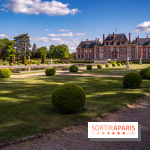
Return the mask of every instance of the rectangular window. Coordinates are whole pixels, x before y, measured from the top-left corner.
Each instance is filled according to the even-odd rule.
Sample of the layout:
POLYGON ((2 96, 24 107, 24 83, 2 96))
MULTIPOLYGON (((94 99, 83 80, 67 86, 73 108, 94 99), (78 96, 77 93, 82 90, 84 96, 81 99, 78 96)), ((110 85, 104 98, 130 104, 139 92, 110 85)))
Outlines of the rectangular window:
POLYGON ((106 55, 104 55, 104 59, 106 59, 106 55))
POLYGON ((126 42, 123 43, 126 45, 126 42))
POLYGON ((110 48, 108 48, 108 52, 110 52, 110 48))
POLYGON ((141 55, 138 55, 139 60, 141 57, 141 55))
POLYGON ((124 55, 124 59, 126 59, 126 55, 124 55))
POLYGON ((132 48, 132 52, 135 52, 135 48, 133 46, 132 48))
POLYGON ((82 53, 84 53, 84 50, 82 48, 82 53))
POLYGON ((78 53, 80 53, 80 50, 78 50, 78 53))
POLYGON ((146 55, 143 55, 143 59, 147 58, 146 57, 146 55))
POLYGON ((136 58, 135 57, 133 53, 132 55, 132 59, 136 58))
POLYGON ((86 52, 87 54, 87 50, 86 48, 86 52))
POLYGON ((78 58, 80 58, 80 55, 78 55, 78 58))
POLYGON ((122 55, 120 53, 120 58, 122 58, 122 55))
POLYGON ((110 59, 110 53, 108 56, 108 59, 110 59))
POLYGON ((116 42, 114 42, 114 45, 116 45, 116 42))
POLYGON ((84 55, 82 55, 82 58, 84 58, 84 55))
POLYGON ((120 47, 120 52, 122 52, 122 47, 120 47))
POLYGON ((96 58, 99 59, 99 54, 98 55, 97 53, 96 58))
POLYGON ((146 48, 143 48, 143 52, 146 52, 146 48))
POLYGON ((122 45, 122 42, 120 42, 120 45, 122 45))
POLYGON ((99 52, 99 48, 97 48, 97 52, 99 52))
POLYGON ((90 48, 90 52, 91 54, 91 50, 90 48))
POLYGON ((90 54, 90 60, 92 58, 90 54))
POLYGON ((138 48, 138 52, 141 52, 141 48, 138 48))
POLYGON ((114 51, 116 51, 116 48, 114 48, 114 51))
POLYGON ((124 52, 126 52, 126 47, 124 47, 124 52))
POLYGON ((150 52, 150 48, 148 48, 148 52, 150 52))
POLYGON ((104 52, 106 52, 106 48, 104 48, 104 52))
POLYGON ((148 59, 150 59, 150 55, 148 55, 148 59))
POLYGON ((86 55, 86 60, 88 57, 88 55, 86 55))

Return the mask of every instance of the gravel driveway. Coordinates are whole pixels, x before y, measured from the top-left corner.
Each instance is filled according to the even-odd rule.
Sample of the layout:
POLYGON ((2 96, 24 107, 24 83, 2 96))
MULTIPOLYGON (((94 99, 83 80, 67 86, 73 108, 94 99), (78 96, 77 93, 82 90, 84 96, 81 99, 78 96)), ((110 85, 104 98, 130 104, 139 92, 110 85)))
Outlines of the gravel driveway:
POLYGON ((150 96, 148 96, 141 99, 136 103, 135 103, 128 108, 124 108, 112 114, 109 114, 105 116, 96 119, 96 121, 111 122, 139 122, 140 125, 141 123, 141 141, 139 142, 102 142, 98 141, 96 142, 92 142, 88 139, 87 124, 87 123, 82 124, 65 129, 62 130, 58 132, 44 134, 42 138, 24 142, 19 144, 15 144, 4 148, 1 150, 150 150, 150 96))

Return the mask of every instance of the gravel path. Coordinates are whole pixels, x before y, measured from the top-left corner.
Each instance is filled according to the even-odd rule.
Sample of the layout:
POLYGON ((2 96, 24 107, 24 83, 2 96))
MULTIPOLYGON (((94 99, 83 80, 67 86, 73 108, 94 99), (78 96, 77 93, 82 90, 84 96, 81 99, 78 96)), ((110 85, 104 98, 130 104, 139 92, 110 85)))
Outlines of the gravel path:
MULTIPOLYGON (((31 141, 27 141, 23 143, 12 145, 2 149, 3 150, 150 150, 150 96, 141 99, 136 103, 135 103, 128 108, 124 108, 112 114, 109 114, 103 117, 97 118, 96 121, 109 122, 139 122, 140 125, 141 123, 141 139, 143 139, 139 142, 99 142, 101 141, 96 142, 92 142, 88 139, 87 124, 88 123, 84 123, 84 124, 71 127, 68 130, 67 128, 60 131, 59 132, 51 133, 44 134, 42 138, 38 139, 35 139, 31 141)), ((95 121, 94 119, 93 122, 95 121)))
MULTIPOLYGON (((69 75, 74 76, 90 76, 105 77, 124 77, 120 75, 107 75, 93 74, 88 74, 74 73, 70 73, 62 71, 58 71, 57 73, 56 71, 56 75, 66 75, 64 76, 68 75, 71 76, 69 75)), ((46 74, 43 72, 41 73, 37 73, 27 74, 13 75, 10 77, 17 78, 22 78, 36 76, 41 76, 46 74)))

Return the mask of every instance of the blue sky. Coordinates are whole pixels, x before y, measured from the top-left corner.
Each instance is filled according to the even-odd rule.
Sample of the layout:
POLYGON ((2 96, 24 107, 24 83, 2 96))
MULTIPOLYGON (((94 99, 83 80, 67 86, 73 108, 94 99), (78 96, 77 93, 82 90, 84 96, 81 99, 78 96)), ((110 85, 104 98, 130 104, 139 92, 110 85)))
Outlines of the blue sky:
POLYGON ((125 33, 128 38, 128 33, 131 32, 132 39, 138 36, 145 37, 150 34, 150 15, 149 11, 150 1, 148 0, 139 1, 137 0, 125 0, 127 1, 118 0, 58 0, 60 1, 54 0, 0 0, 0 38, 4 38, 6 37, 12 40, 14 36, 25 33, 28 33, 31 38, 31 44, 36 43, 38 47, 45 46, 49 46, 52 44, 65 44, 69 46, 70 52, 74 52, 77 46, 81 40, 89 39, 90 40, 97 38, 102 39, 103 32, 106 36, 112 33, 116 31, 118 33, 125 33))

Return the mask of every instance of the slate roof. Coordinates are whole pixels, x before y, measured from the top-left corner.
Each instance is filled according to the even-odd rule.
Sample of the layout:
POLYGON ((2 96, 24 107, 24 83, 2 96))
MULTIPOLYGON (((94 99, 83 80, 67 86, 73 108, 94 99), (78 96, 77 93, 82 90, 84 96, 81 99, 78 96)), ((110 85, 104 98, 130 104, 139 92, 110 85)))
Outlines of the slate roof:
MULTIPOLYGON (((148 42, 150 42, 150 38, 139 38, 138 41, 138 45, 144 46, 148 45, 148 42)), ((136 44, 136 40, 134 40, 133 39, 132 44, 136 44)))
POLYGON ((109 34, 105 40, 103 41, 107 41, 111 42, 111 45, 113 45, 113 41, 115 40, 116 41, 116 45, 120 45, 120 41, 123 41, 121 42, 126 41, 127 41, 127 45, 129 41, 128 40, 125 34, 115 34, 115 39, 113 39, 113 34, 109 34))
POLYGON ((96 40, 91 40, 93 41, 81 41, 78 47, 85 48, 94 48, 95 45, 99 45, 102 44, 98 41, 97 40, 97 44, 96 44, 96 40))

